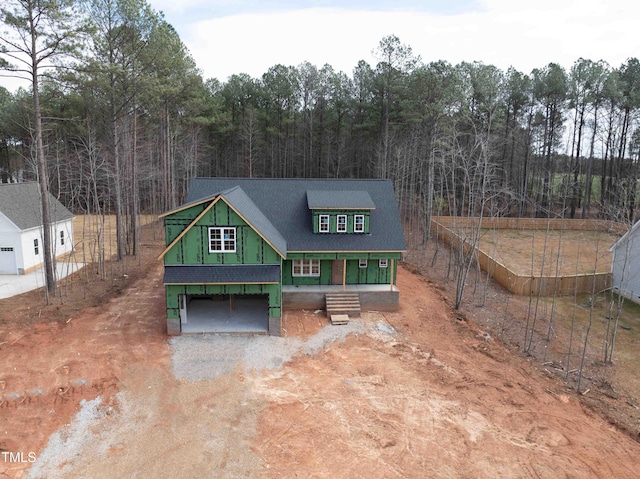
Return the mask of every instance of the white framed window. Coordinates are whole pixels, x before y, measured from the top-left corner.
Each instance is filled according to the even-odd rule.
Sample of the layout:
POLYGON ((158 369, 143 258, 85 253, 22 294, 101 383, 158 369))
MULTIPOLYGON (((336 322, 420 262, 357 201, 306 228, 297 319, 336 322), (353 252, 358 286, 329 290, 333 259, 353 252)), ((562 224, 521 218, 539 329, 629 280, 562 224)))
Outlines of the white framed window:
POLYGON ((329 215, 319 215, 319 232, 324 233, 328 233, 330 230, 329 215))
POLYGON ((65 243, 64 230, 60 230, 60 245, 64 245, 65 243))
POLYGON ((359 268, 367 268, 368 264, 368 260, 366 259, 359 259, 359 263, 358 264, 359 268))
POLYGON ((364 215, 354 215, 354 232, 359 233, 361 233, 365 231, 365 224, 364 215))
POLYGON ((347 216, 345 215, 337 215, 337 231, 338 233, 342 233, 347 232, 347 216))
POLYGON ((232 253, 236 252, 236 227, 209 227, 209 253, 222 252, 232 253))
POLYGON ((387 268, 388 266, 388 259, 380 259, 379 262, 379 268, 387 268))
POLYGON ((320 260, 292 260, 292 277, 316 277, 320 276, 320 260))
POLYGON ((34 253, 35 255, 39 255, 39 242, 37 238, 33 240, 34 248, 34 253))

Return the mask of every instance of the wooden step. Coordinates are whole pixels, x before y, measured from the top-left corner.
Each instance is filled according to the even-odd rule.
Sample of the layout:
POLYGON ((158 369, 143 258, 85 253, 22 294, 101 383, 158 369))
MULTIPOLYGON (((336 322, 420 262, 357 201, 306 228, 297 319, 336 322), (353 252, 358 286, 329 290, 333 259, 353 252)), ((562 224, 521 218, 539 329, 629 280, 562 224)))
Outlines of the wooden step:
POLYGON ((332 325, 344 325, 348 324, 349 320, 349 316, 345 314, 331 314, 330 318, 332 325))
POLYGON ((330 293, 325 295, 325 300, 327 316, 331 318, 334 315, 348 315, 354 317, 359 317, 361 312, 359 297, 358 293, 348 293, 341 292, 337 293, 330 293))

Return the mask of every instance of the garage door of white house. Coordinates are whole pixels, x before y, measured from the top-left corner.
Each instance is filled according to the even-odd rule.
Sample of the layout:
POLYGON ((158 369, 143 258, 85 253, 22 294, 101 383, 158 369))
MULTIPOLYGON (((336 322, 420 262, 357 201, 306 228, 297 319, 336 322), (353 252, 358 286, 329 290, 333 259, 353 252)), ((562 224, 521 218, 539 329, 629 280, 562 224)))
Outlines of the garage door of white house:
POLYGON ((17 269, 15 252, 13 247, 0 247, 0 274, 9 274, 13 275, 17 274, 17 269))

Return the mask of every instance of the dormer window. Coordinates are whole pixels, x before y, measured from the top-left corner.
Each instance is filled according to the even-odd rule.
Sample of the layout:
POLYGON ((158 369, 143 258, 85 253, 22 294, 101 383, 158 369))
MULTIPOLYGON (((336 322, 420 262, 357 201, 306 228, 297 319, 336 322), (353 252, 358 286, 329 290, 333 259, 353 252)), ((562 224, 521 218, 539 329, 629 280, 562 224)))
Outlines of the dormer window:
POLYGON ((337 232, 340 233, 346 233, 347 231, 347 216, 345 215, 337 215, 337 232))
POLYGON ((236 227, 209 227, 209 253, 216 253, 223 252, 228 253, 236 253, 236 227))
POLYGON ((319 218, 319 231, 322 233, 328 233, 330 230, 329 215, 320 215, 319 218))
POLYGON ((328 234, 369 234, 372 211, 376 209, 373 201, 367 191, 359 190, 307 190, 307 203, 312 215, 313 232, 328 234))

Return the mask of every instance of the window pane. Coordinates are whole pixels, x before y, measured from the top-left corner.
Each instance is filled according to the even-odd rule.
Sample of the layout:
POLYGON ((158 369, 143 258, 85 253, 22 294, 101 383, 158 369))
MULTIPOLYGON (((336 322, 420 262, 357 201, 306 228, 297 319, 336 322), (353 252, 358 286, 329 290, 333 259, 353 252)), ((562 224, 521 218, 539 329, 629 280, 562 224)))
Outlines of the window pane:
POLYGON ((211 227, 209 230, 209 252, 235 252, 236 248, 236 232, 235 228, 223 228, 211 227))
POLYGON ((319 218, 319 230, 322 232, 328 232, 329 230, 329 216, 327 215, 320 215, 319 218))

